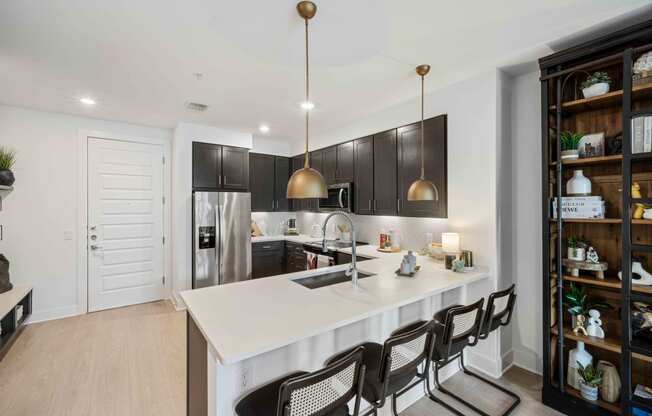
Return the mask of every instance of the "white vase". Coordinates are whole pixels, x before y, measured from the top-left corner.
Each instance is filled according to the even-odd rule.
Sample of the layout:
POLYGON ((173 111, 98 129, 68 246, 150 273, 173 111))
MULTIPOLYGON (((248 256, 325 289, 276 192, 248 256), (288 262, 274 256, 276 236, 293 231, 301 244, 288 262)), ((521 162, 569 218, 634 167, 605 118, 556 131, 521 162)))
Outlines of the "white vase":
POLYGON ((586 196, 591 194, 591 181, 583 175, 583 172, 580 168, 574 171, 573 177, 567 182, 566 189, 567 195, 584 195, 586 196))
POLYGON ((575 160, 579 158, 579 150, 575 149, 571 150, 565 150, 561 152, 561 159, 564 160, 575 160))
POLYGON ((586 384, 582 381, 581 384, 581 395, 585 400, 592 401, 597 401, 598 399, 598 387, 596 386, 590 386, 586 384))
POLYGON ((610 87, 609 83, 604 82, 602 83, 598 83, 591 86, 582 90, 583 94, 585 98, 590 98, 598 96, 605 94, 609 92, 610 87))
POLYGON ((568 367, 567 374, 567 383, 572 387, 578 390, 580 389, 580 382, 581 378, 577 372, 578 362, 582 364, 583 367, 585 367, 593 362, 593 357, 585 350, 585 346, 583 342, 579 341, 578 340, 576 348, 569 351, 568 367))

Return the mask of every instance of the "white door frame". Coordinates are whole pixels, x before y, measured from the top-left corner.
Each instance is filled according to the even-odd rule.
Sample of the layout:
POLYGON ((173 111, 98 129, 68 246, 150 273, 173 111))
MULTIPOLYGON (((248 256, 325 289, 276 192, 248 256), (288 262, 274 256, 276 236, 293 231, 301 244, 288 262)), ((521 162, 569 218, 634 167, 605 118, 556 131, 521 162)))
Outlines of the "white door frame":
POLYGON ((172 279, 171 273, 172 269, 171 237, 171 165, 170 152, 171 144, 169 140, 153 138, 135 137, 103 131, 87 130, 78 130, 78 172, 77 229, 76 233, 78 240, 77 248, 78 314, 88 313, 88 247, 87 243, 88 213, 88 141, 89 137, 109 140, 159 145, 163 147, 163 152, 165 159, 163 178, 163 194, 165 201, 163 216, 163 235, 165 239, 164 250, 164 267, 165 279, 164 288, 167 298, 171 297, 172 279))

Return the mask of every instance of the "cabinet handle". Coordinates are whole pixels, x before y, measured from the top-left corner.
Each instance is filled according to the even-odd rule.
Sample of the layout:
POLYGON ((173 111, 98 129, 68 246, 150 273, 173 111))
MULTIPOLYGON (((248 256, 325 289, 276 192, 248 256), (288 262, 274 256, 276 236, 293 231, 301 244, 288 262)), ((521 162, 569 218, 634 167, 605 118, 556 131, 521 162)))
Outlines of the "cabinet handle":
POLYGON ((225 186, 227 183, 227 178, 224 174, 223 178, 223 182, 225 186))
POLYGON ((397 207, 399 214, 401 210, 401 199, 399 198, 397 198, 397 207))
POLYGON ((369 205, 368 203, 369 207, 370 208, 368 208, 370 212, 372 209, 372 203, 370 199, 369 201, 369 205))
POLYGON ((274 210, 275 206, 275 202, 273 199, 272 204, 272 210, 274 210))
POLYGON ((270 249, 273 247, 271 246, 262 246, 263 249, 270 249))

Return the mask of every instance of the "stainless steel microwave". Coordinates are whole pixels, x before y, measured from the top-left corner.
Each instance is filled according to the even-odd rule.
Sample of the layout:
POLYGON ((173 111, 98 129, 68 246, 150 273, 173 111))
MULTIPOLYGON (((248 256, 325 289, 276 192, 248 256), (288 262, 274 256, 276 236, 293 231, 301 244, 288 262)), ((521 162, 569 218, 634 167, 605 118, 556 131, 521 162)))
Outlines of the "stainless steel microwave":
POLYGON ((319 198, 319 210, 324 212, 333 211, 340 211, 351 212, 353 208, 353 200, 352 183, 342 183, 340 184, 335 184, 327 186, 327 198, 319 198))

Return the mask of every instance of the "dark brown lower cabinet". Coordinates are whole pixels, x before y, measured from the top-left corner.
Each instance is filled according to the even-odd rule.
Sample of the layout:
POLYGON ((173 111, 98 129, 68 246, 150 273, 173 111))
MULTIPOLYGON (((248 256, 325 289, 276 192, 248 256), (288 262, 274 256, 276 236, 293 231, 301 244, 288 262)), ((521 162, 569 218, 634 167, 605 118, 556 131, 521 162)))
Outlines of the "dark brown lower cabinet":
POLYGON ((252 243, 252 278, 254 279, 282 274, 285 272, 285 241, 272 241, 270 242, 252 243))
MULTIPOLYGON (((338 252, 337 252, 335 257, 336 265, 351 263, 352 261, 352 255, 344 253, 338 252)), ((361 256, 362 255, 357 255, 356 257, 356 261, 359 262, 369 260, 373 259, 371 257, 361 256)))
POLYGON ((307 269, 307 257, 302 244, 295 243, 287 241, 285 246, 286 250, 286 268, 285 266, 286 273, 290 273, 299 271, 303 271, 307 269))

